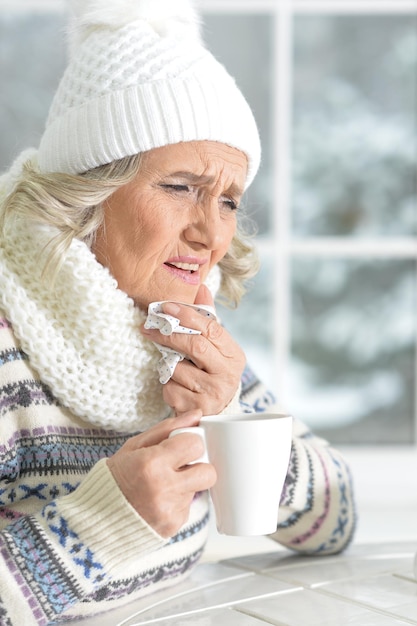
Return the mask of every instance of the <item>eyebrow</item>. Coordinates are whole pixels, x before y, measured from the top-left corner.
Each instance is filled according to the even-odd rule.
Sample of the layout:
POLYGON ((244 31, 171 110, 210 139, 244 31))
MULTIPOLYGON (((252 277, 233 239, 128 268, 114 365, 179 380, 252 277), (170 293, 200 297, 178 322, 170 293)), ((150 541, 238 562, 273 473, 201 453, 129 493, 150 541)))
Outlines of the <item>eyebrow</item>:
MULTIPOLYGON (((207 185, 214 184, 216 179, 212 176, 206 175, 198 175, 188 171, 178 171, 169 174, 168 177, 177 177, 183 179, 191 184, 202 185, 207 185)), ((227 192, 233 195, 239 196, 239 197, 243 195, 243 191, 238 184, 233 183, 228 187, 227 192)))

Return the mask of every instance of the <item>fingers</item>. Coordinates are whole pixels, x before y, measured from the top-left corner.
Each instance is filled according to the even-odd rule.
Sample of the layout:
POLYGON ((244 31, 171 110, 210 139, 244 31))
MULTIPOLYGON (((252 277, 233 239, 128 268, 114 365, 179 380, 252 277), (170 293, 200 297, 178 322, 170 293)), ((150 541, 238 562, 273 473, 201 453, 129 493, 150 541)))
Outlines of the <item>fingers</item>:
POLYGON ((149 475, 149 485, 147 491, 141 499, 140 504, 140 513, 146 520, 161 536, 170 537, 174 535, 188 519, 190 507, 197 492, 206 491, 214 485, 217 477, 214 467, 207 463, 200 463, 188 466, 174 472, 168 472, 164 470, 165 466, 157 467, 155 473, 149 475))
POLYGON ((165 451, 167 463, 177 470, 185 467, 199 459, 204 454, 205 450, 203 440, 199 434, 188 432, 184 432, 176 435, 161 442, 161 448, 165 451))
POLYGON ((197 426, 202 416, 202 412, 196 405, 195 408, 190 410, 190 407, 186 407, 178 416, 165 419, 138 435, 131 437, 125 444, 130 450, 157 445, 168 438, 170 432, 177 428, 183 428, 197 426))
POLYGON ((178 364, 173 377, 163 388, 163 398, 166 404, 172 407, 176 415, 182 415, 188 408, 201 409, 203 415, 219 414, 227 406, 235 395, 238 383, 235 378, 233 372, 216 375, 211 375, 200 370, 187 361, 178 364))
POLYGON ((199 305, 197 304, 202 304, 212 306, 214 306, 214 301, 211 293, 207 286, 203 284, 201 284, 198 290, 195 300, 194 304, 199 305))
MULTIPOLYGON (((180 318, 182 326, 198 330, 200 334, 186 334, 174 333, 169 336, 162 335, 158 330, 141 330, 148 339, 185 355, 186 359, 177 364, 170 380, 165 384, 162 392, 164 400, 179 416, 189 409, 200 408, 205 415, 219 413, 230 403, 238 388, 246 361, 244 352, 231 336, 218 322, 186 305, 175 304, 176 309, 175 316, 180 318)), ((201 304, 206 304, 210 297, 201 287, 195 300, 205 300, 201 304)), ((169 309, 170 303, 165 303, 164 308, 165 312, 173 314, 169 309)))
MULTIPOLYGON (((190 361, 184 360, 178 364, 169 383, 165 385, 163 390, 174 387, 175 383, 180 386, 186 388, 190 391, 196 394, 210 393, 211 388, 210 379, 210 375, 196 368, 190 361)), ((190 409, 197 408, 192 406, 191 405, 190 409)))
MULTIPOLYGON (((111 457, 107 459, 107 464, 124 496, 140 515, 162 536, 166 537, 174 535, 186 520, 189 514, 189 508, 196 492, 204 491, 212 486, 216 479, 216 473, 213 466, 207 463, 188 464, 200 457, 205 449, 200 437, 193 433, 184 433, 149 446, 142 446, 130 449, 123 446, 111 457)), ((165 421, 171 426, 184 425, 193 421, 196 412, 189 413, 184 416, 165 421)), ((152 432, 161 432, 159 428, 153 427, 152 432)), ((141 436, 132 438, 138 442, 141 436)))
POLYGON ((211 374, 229 370, 231 368, 243 371, 245 360, 245 355, 239 345, 234 341, 226 330, 219 324, 213 320, 210 320, 202 331, 200 335, 173 335, 169 337, 167 342, 164 341, 165 345, 169 343, 169 347, 186 355, 196 367, 211 374))
POLYGON ((190 360, 199 368, 208 372, 213 373, 231 365, 224 365, 224 360, 234 361, 239 366, 244 366, 245 358, 242 350, 230 335, 216 320, 210 319, 185 306, 181 306, 181 325, 200 331, 200 335, 174 333, 168 336, 164 336, 157 330, 143 329, 142 331, 150 340, 187 355, 190 360))

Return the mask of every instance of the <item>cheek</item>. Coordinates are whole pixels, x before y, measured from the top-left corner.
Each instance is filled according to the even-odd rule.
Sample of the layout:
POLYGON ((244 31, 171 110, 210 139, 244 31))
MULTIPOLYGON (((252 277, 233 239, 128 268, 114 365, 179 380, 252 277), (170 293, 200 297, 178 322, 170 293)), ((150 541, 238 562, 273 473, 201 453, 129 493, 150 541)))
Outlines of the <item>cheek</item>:
POLYGON ((151 214, 150 219, 144 216, 141 211, 137 211, 125 216, 122 230, 126 242, 129 242, 130 246, 137 250, 141 250, 143 246, 153 239, 158 231, 157 228, 157 222, 151 214))
POLYGON ((216 264, 220 262, 229 250, 235 234, 236 230, 236 221, 233 221, 233 223, 229 223, 225 225, 222 235, 222 242, 211 255, 210 265, 207 269, 208 271, 216 264))
POLYGON ((161 259, 166 256, 167 252, 175 239, 175 233, 174 226, 166 223, 163 219, 158 219, 155 215, 155 218, 142 220, 137 220, 135 224, 131 226, 128 234, 129 240, 130 256, 134 256, 137 261, 160 263, 161 259))
POLYGON ((237 226, 236 219, 234 219, 224 224, 223 239, 222 244, 219 248, 219 254, 222 258, 226 254, 229 249, 236 231, 237 226))

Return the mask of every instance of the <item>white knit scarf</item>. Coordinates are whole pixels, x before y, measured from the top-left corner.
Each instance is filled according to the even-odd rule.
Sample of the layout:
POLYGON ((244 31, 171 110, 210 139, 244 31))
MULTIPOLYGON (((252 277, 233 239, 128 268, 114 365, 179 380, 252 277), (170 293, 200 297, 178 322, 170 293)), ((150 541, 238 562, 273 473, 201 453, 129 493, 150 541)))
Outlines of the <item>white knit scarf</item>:
POLYGON ((168 415, 170 409, 162 400, 162 387, 158 379, 157 364, 160 355, 152 343, 142 337, 139 328, 145 317, 126 294, 117 288, 117 283, 105 267, 100 265, 86 245, 78 240, 73 241, 55 283, 52 287, 41 281, 42 251, 47 239, 46 229, 15 222, 0 243, 0 303, 33 367, 58 400, 76 415, 91 423, 105 428, 131 432, 144 429, 168 415))

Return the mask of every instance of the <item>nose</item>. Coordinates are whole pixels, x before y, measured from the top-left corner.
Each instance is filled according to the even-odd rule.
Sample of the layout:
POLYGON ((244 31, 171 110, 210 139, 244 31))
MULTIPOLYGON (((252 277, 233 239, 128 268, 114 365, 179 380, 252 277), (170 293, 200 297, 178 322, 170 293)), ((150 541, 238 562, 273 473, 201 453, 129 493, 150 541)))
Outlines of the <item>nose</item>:
POLYGON ((184 230, 184 235, 187 241, 192 244, 202 246, 208 249, 215 250, 222 246, 226 235, 224 225, 222 222, 217 198, 211 197, 194 204, 192 212, 191 219, 184 230))

